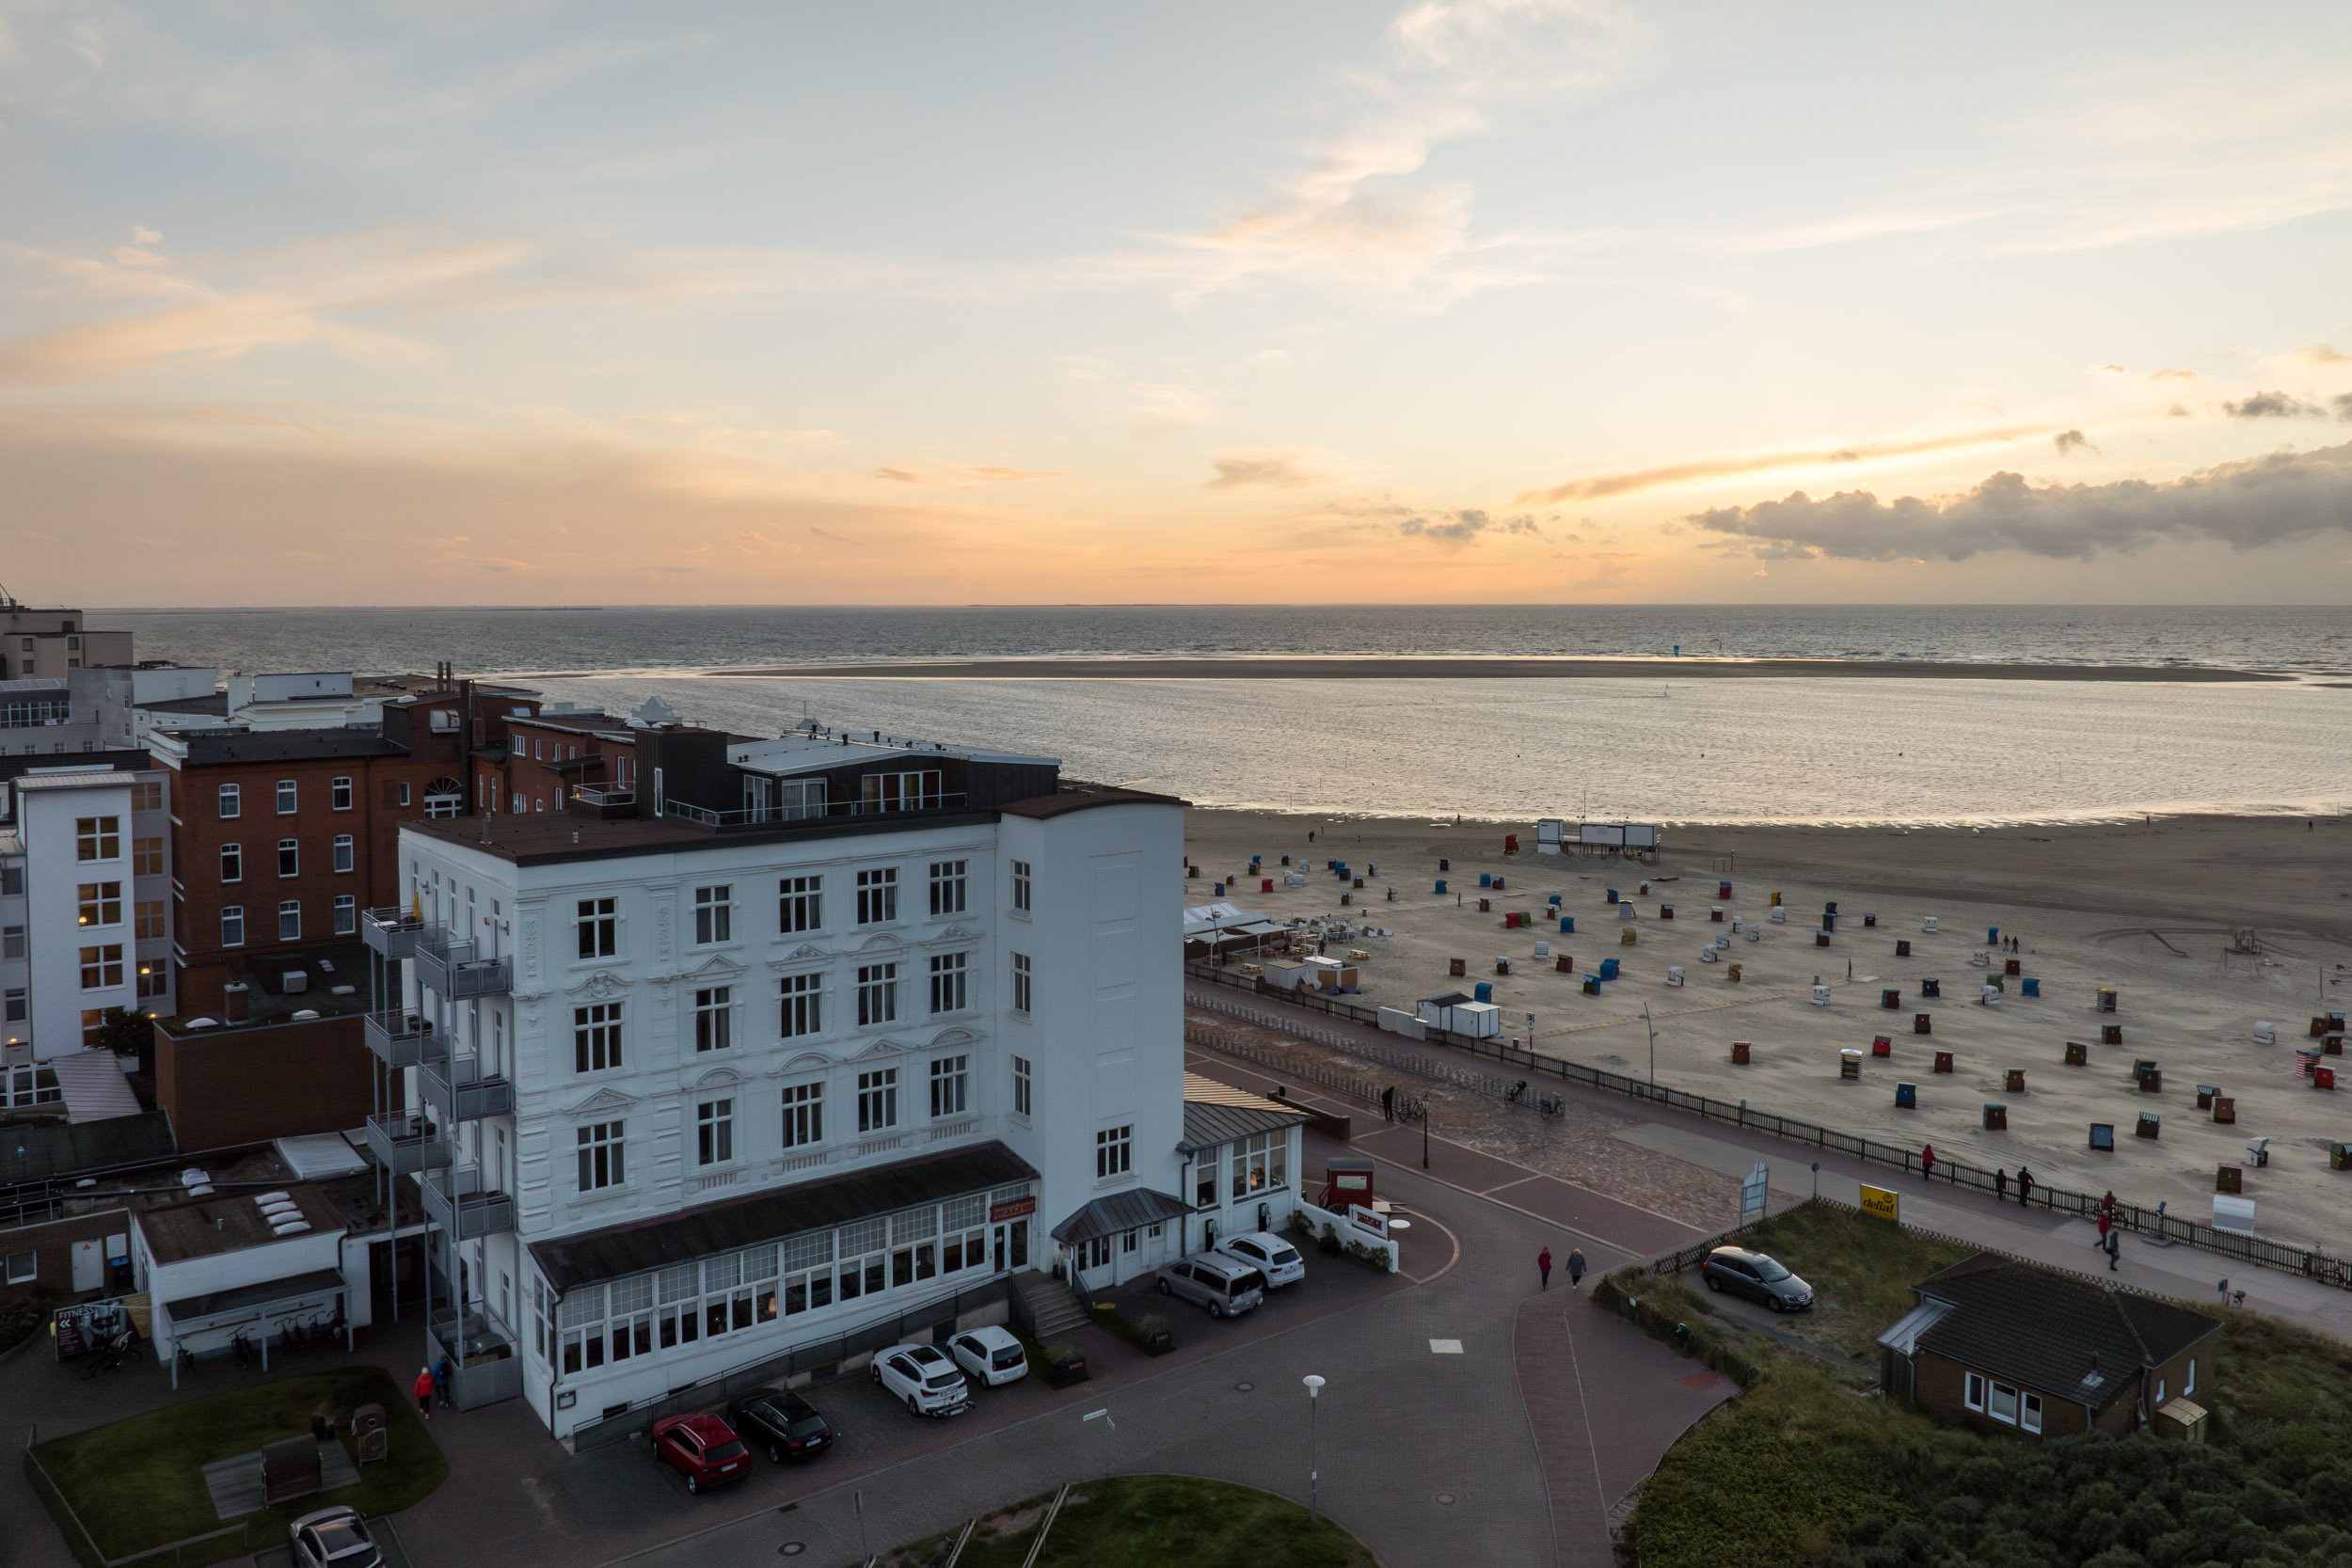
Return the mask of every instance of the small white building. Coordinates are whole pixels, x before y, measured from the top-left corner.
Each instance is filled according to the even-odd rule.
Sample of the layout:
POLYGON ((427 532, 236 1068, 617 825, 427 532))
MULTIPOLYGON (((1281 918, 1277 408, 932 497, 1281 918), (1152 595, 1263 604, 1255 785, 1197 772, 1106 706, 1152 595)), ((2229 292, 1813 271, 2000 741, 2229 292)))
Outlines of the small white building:
POLYGON ((333 1205, 314 1185, 299 1181, 263 1191, 217 1192, 200 1184, 185 1201, 138 1211, 132 1216, 133 1263, 136 1283, 151 1299, 157 1359, 167 1367, 182 1343, 198 1355, 225 1349, 241 1333, 259 1348, 277 1343, 291 1323, 308 1329, 364 1323, 368 1283, 365 1248, 346 1249, 347 1229, 333 1205))
POLYGON ((1191 1212, 1183 1221, 1174 1252, 1181 1255, 1211 1249, 1222 1238, 1261 1230, 1282 1230, 1303 1201, 1303 1129, 1312 1117, 1264 1096, 1188 1072, 1184 1077, 1184 1191, 1191 1197, 1191 1212))

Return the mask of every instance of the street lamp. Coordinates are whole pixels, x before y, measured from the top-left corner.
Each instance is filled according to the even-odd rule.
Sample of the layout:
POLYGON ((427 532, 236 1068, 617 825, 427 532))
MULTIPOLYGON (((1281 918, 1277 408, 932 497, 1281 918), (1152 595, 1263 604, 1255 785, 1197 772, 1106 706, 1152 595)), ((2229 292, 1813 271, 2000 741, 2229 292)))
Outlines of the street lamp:
POLYGON ((1302 1379, 1310 1397, 1311 1437, 1310 1444, 1310 1499, 1311 1526, 1317 1521, 1318 1513, 1315 1424, 1315 1413, 1319 1393, 1327 1380, 1320 1375, 1309 1374, 1302 1379))
POLYGON ((1105 1421, 1106 1446, 1104 1451, 1104 1478, 1106 1482, 1110 1474, 1111 1453, 1109 1444, 1116 1430, 1115 1422, 1106 1407, 1085 1415, 1082 1419, 1082 1425, 1099 1419, 1105 1421))
POLYGON ((1656 1085, 1655 1061, 1656 1030, 1652 1022, 1648 1006, 1645 1002, 1640 1016, 1648 1029, 1649 1050, 1649 1086, 1654 1089, 1656 1085))

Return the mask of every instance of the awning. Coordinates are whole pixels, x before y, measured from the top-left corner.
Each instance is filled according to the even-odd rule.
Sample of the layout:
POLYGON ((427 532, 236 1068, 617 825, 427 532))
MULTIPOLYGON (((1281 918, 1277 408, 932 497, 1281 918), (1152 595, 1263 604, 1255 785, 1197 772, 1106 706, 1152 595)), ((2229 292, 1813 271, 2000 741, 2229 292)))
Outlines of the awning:
POLYGON ((1082 1207, 1051 1230, 1052 1239, 1064 1245, 1073 1245, 1105 1235, 1119 1234, 1151 1225, 1184 1219, 1192 1211, 1179 1199, 1149 1189, 1135 1189, 1100 1197, 1082 1207))
POLYGON ((255 1313, 262 1317, 277 1307, 347 1290, 347 1283, 339 1272, 329 1269, 205 1293, 164 1304, 164 1310, 176 1329, 183 1329, 201 1320, 215 1319, 235 1313, 255 1313))

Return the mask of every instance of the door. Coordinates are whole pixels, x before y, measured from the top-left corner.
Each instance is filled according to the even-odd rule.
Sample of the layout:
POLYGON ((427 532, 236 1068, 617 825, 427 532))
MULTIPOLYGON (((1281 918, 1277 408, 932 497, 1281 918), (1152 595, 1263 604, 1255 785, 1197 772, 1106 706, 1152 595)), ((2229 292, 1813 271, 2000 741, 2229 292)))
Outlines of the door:
POLYGON ((72 1242, 71 1251, 72 1274, 72 1290, 77 1293, 99 1291, 103 1283, 103 1259, 102 1243, 94 1239, 72 1242))
POLYGON ((1010 1242, 1011 1255, 1009 1267, 1022 1270, 1029 1265, 1029 1221, 1025 1218, 1013 1220, 1009 1227, 1010 1242))
POLYGON ((993 1227, 992 1244, 993 1266, 994 1271, 1001 1273, 1007 1269, 1009 1254, 1008 1245, 1008 1227, 1002 1223, 993 1227))

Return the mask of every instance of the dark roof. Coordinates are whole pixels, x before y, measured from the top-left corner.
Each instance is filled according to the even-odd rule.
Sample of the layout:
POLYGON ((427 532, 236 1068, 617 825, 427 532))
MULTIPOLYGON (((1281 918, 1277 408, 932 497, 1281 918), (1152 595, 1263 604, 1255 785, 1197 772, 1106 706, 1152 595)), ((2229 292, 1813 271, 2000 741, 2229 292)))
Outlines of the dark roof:
POLYGON ((580 1285, 616 1278, 715 1254, 1037 1178, 1038 1172, 1002 1143, 993 1142, 693 1208, 668 1215, 529 1243, 538 1269, 561 1295, 580 1285))
POLYGON ((165 1304, 165 1310, 176 1327, 194 1320, 214 1317, 242 1310, 273 1307, 348 1289, 343 1275, 336 1270, 318 1270, 289 1277, 214 1291, 165 1304))
POLYGON ((228 711, 226 691, 216 691, 209 695, 139 703, 133 705, 152 712, 219 715, 225 717, 228 711))
POLYGON ((1075 788, 1066 787, 1057 793, 1008 802, 997 808, 1003 815, 1039 819, 1046 819, 1084 809, 1134 803, 1188 805, 1181 797, 1116 788, 1080 786, 1075 788))
POLYGON ((618 817, 601 820, 581 811, 528 814, 499 813, 454 819, 430 819, 403 823, 405 829, 521 865, 539 865, 631 856, 901 832, 913 827, 952 827, 995 820, 993 811, 914 811, 850 816, 723 832, 700 828, 681 818, 618 817))
POLYGON ((32 771, 66 767, 80 770, 102 770, 135 771, 153 769, 159 766, 147 752, 135 750, 115 750, 93 752, 25 754, 12 757, 0 757, 0 781, 16 778, 32 771))
POLYGON ((1914 1288, 1922 1299, 1950 1303, 1953 1308, 1919 1337, 1918 1348, 2062 1399, 2103 1409, 2135 1385, 2137 1372, 2167 1362, 2220 1327, 2219 1321, 2184 1307, 2097 1285, 1982 1253, 1947 1269, 1914 1288), (2084 1383, 2096 1367, 2099 1383, 2084 1383))
POLYGON ((199 730, 182 733, 187 749, 187 767, 351 757, 406 755, 407 749, 370 729, 342 728, 223 733, 199 730))
POLYGON ((1052 1239, 1068 1246, 1101 1236, 1119 1234, 1149 1225, 1184 1219, 1192 1211, 1179 1199, 1146 1188, 1135 1188, 1093 1199, 1052 1228, 1052 1239))
POLYGON ((160 1110, 72 1125, 58 1123, 20 1124, 0 1134, 0 1183, 16 1183, 171 1158, 178 1151, 167 1114, 160 1110))
POLYGON ((1313 1120, 1308 1113, 1283 1109, 1269 1103, 1262 1109, 1187 1101, 1184 1107, 1184 1136, 1177 1148, 1185 1154, 1262 1133, 1313 1120))

